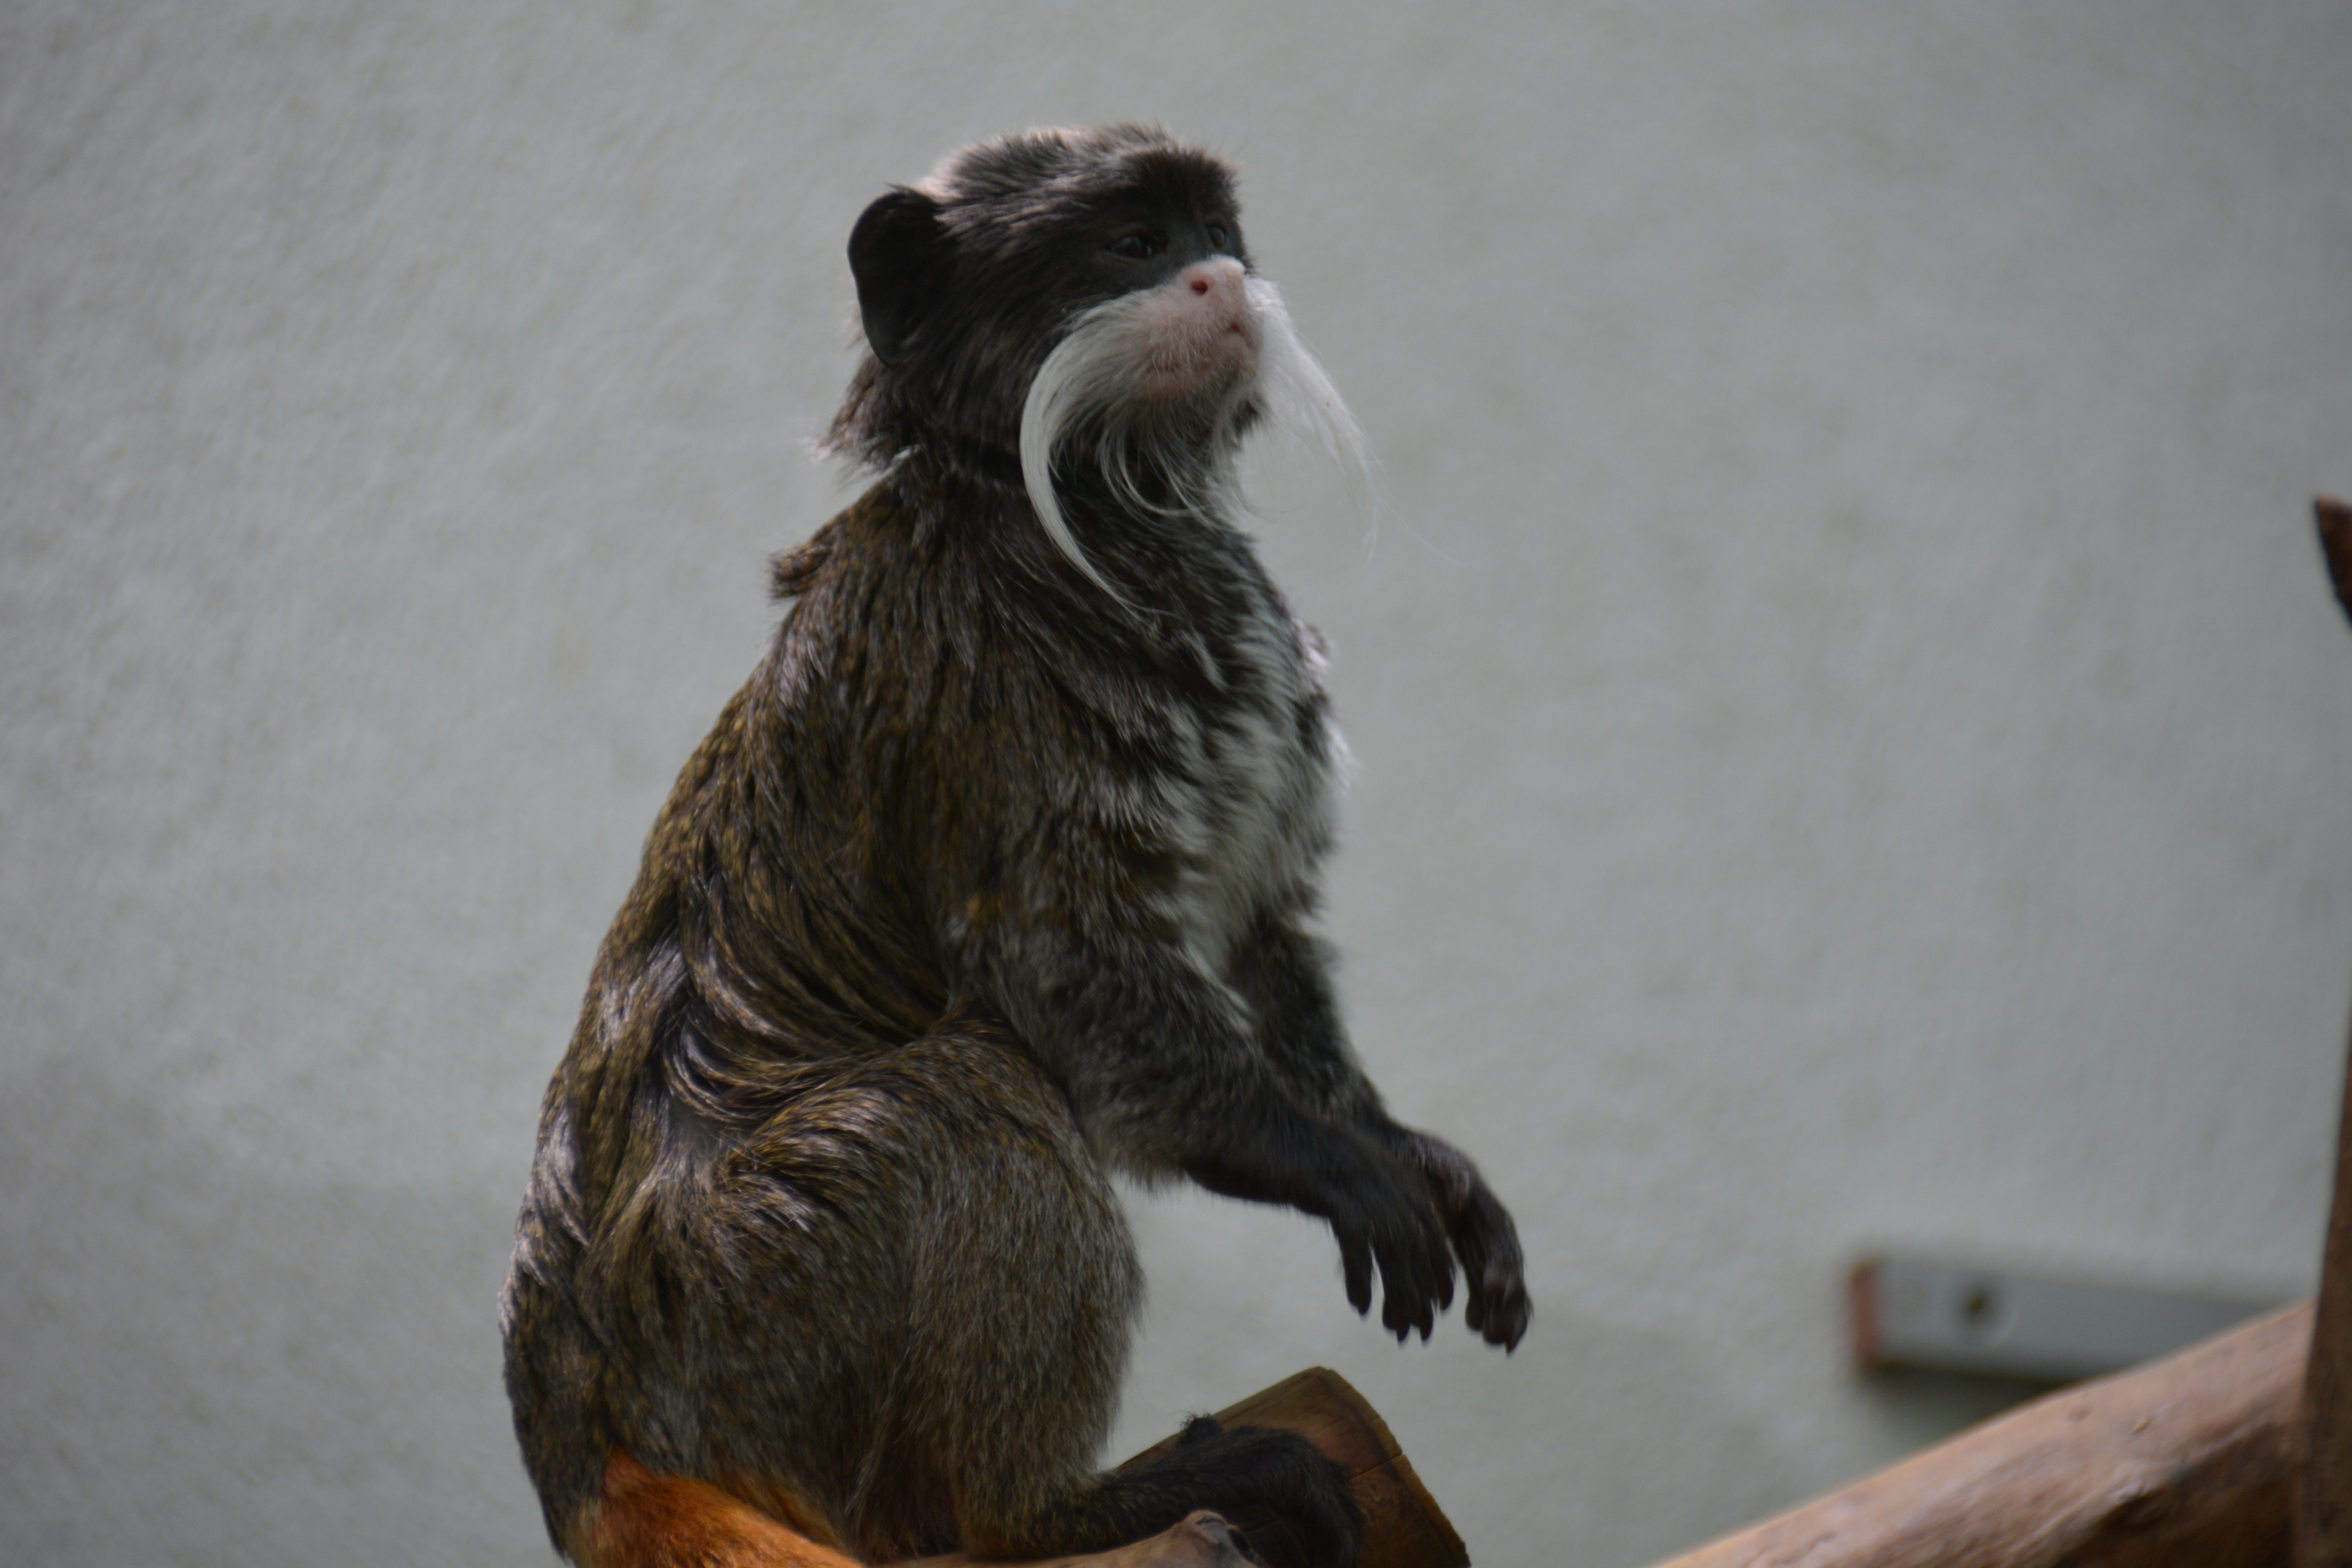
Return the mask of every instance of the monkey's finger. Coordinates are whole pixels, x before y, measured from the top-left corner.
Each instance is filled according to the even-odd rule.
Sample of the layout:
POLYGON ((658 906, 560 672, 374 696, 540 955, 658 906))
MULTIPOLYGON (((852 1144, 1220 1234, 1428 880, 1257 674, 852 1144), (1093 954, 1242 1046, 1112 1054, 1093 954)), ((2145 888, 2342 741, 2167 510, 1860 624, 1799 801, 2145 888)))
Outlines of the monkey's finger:
POLYGON ((1423 1293, 1410 1291, 1391 1291, 1385 1295, 1383 1304, 1383 1322, 1402 1343, 1416 1330, 1425 1343, 1433 1331, 1434 1320, 1428 1297, 1423 1293))
POLYGON ((1425 1342, 1433 1330, 1437 1309, 1452 1298, 1452 1260, 1440 1237, 1433 1248, 1426 1235, 1412 1235, 1379 1250, 1384 1288, 1383 1323, 1401 1339, 1416 1328, 1425 1342))
POLYGON ((1482 1292, 1488 1303, 1482 1330, 1486 1342, 1514 1349, 1526 1332, 1531 1310, 1520 1258, 1513 1236, 1511 1248, 1490 1258, 1481 1278, 1482 1292))
POLYGON ((1489 1258, 1477 1264, 1465 1260, 1465 1325, 1493 1343, 1513 1345, 1524 1333, 1528 1312, 1526 1286, 1515 1259, 1489 1258))
MULTIPOLYGON (((1427 1303, 1423 1300, 1417 1309, 1407 1293, 1392 1288, 1384 1292, 1382 1305, 1382 1324, 1401 1343, 1404 1343, 1415 1328, 1420 1327, 1428 1320, 1427 1303)), ((1423 1328, 1423 1337, 1427 1339, 1427 1329, 1423 1328)))
POLYGON ((1361 1315, 1370 1312, 1372 1298, 1372 1257, 1368 1239, 1360 1234, 1339 1233, 1337 1237, 1340 1249, 1346 1292, 1350 1305, 1361 1315))
POLYGON ((1464 1276, 1465 1320, 1474 1329, 1479 1327, 1495 1296, 1495 1276, 1483 1247, 1475 1245, 1458 1245, 1464 1276))
POLYGON ((1523 1278, 1514 1273, 1506 1279, 1488 1278, 1485 1291, 1486 1302, 1481 1315, 1483 1321, 1471 1324, 1479 1330, 1486 1342, 1512 1351, 1524 1336, 1531 1312, 1531 1305, 1523 1278))
POLYGON ((1412 1327, 1412 1312, 1402 1274, 1394 1259, 1383 1248, 1381 1262, 1382 1290, 1381 1320, 1384 1328, 1402 1343, 1412 1327))
POLYGON ((1423 1265, 1432 1276, 1433 1292, 1438 1312, 1452 1307, 1454 1292, 1454 1259, 1445 1227, 1437 1215, 1430 1214, 1419 1238, 1423 1254, 1423 1265))
POLYGON ((1522 1275, 1523 1257, 1514 1224, 1507 1212, 1486 1187, 1480 1183, 1453 1230, 1452 1240, 1473 1293, 1492 1296, 1507 1292, 1522 1275))
POLYGON ((1474 1328, 1478 1326, 1487 1306, 1489 1295, 1490 1259, 1485 1239, 1473 1226, 1456 1226, 1451 1237, 1454 1252, 1458 1257, 1463 1273, 1465 1321, 1474 1328))
POLYGON ((1470 1219, 1490 1254, 1510 1263, 1510 1270, 1517 1272, 1519 1263, 1519 1228, 1510 1221, 1510 1210, 1503 1207, 1503 1201, 1486 1187, 1486 1183, 1480 1183, 1470 1194, 1470 1219))
POLYGON ((1465 1268, 1471 1266, 1469 1252, 1475 1248, 1481 1259, 1503 1261, 1515 1272, 1522 1256, 1515 1225, 1506 1208, 1481 1182, 1474 1186, 1454 1228, 1455 1247, 1463 1252, 1465 1268))
POLYGON ((1466 1327, 1493 1340, 1503 1325, 1497 1315, 1515 1291, 1524 1295, 1516 1257, 1501 1257, 1489 1249, 1489 1237, 1474 1225, 1464 1225, 1456 1230, 1452 1241, 1462 1264, 1465 1303, 1464 1317, 1466 1327))
POLYGON ((1514 1350, 1526 1333, 1531 1312, 1531 1305, 1523 1288, 1516 1296, 1491 1313, 1482 1334, 1486 1343, 1501 1346, 1507 1352, 1514 1350))

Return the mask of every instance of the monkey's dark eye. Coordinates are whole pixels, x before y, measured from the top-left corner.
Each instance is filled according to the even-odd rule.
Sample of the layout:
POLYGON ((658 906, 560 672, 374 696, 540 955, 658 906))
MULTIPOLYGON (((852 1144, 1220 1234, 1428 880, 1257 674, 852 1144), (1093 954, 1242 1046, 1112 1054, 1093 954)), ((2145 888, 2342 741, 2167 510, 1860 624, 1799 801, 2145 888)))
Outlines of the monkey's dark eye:
POLYGON ((1145 232, 1132 232, 1120 236, 1108 246, 1111 253, 1126 259, 1148 259, 1160 254, 1164 247, 1164 242, 1155 234, 1145 232))
POLYGON ((1211 246, 1218 252, 1231 252, 1234 247, 1233 235, 1229 226, 1219 223, 1210 223, 1206 231, 1211 246))

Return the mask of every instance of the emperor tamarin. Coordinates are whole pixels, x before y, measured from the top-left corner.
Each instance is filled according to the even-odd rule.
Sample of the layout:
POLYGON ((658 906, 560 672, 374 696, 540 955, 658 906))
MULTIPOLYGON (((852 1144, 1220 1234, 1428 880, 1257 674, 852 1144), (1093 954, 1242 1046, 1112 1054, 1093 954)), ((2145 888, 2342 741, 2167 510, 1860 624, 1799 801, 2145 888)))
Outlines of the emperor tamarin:
POLYGON ((1291 615, 1238 526, 1233 465, 1245 432, 1283 425, 1349 455, 1356 431, 1243 244, 1230 168, 1152 130, 1122 127, 1023 133, 970 148, 867 208, 848 242, 866 347, 829 444, 877 475, 868 491, 774 568, 784 614, 766 656, 687 766, 648 839, 639 877, 601 948, 571 1046, 549 1090, 502 1311, 508 1384, 526 1461, 559 1548, 585 1563, 881 1561, 957 1548, 992 1556, 1087 1552, 1151 1534, 1197 1509, 1292 1521, 1270 1554, 1335 1568, 1355 1559, 1357 1519, 1330 1467, 1297 1436, 1196 1423, 1174 1452, 1140 1470, 1097 1474, 1141 1283, 1111 1172, 1296 1207, 1331 1225, 1350 1302, 1368 1312, 1378 1270, 1386 1328, 1426 1336, 1462 1265, 1470 1327, 1514 1346, 1529 1313, 1512 1220, 1461 1153, 1391 1120, 1347 1044, 1312 919, 1343 751, 1328 714, 1318 638, 1291 615))

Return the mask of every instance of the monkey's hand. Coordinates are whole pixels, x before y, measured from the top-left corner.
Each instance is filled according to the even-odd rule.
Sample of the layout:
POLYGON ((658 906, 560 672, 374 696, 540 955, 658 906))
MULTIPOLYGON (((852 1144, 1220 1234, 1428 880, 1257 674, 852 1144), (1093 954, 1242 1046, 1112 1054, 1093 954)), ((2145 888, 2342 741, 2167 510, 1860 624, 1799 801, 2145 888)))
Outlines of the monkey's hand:
POLYGON ((1513 1220, 1467 1156, 1445 1142, 1423 1133, 1400 1128, 1408 1159, 1421 1171, 1465 1273, 1465 1322, 1491 1343, 1513 1350, 1526 1333, 1531 1308, 1523 1275, 1523 1256, 1513 1220))
POLYGON ((1348 1298, 1360 1313, 1368 1312, 1371 1302, 1371 1274, 1376 1263, 1383 1284, 1381 1323, 1402 1342, 1416 1328, 1424 1341, 1432 1334, 1435 1314, 1452 1304, 1454 1271, 1447 1228, 1416 1167, 1384 1156, 1387 1151, 1366 1151, 1371 1157, 1335 1184, 1315 1209, 1328 1219, 1339 1248, 1348 1298))
POLYGON ((1402 1341, 1416 1328, 1426 1340, 1438 1312, 1452 1303, 1454 1264, 1447 1228, 1411 1150, 1388 1137, 1306 1118, 1276 1101, 1263 1129, 1231 1140, 1216 1154, 1195 1156, 1183 1168, 1202 1186, 1227 1196, 1289 1205, 1329 1222, 1339 1248, 1348 1298, 1360 1314, 1370 1312, 1375 1266, 1383 1289, 1381 1322, 1402 1341))

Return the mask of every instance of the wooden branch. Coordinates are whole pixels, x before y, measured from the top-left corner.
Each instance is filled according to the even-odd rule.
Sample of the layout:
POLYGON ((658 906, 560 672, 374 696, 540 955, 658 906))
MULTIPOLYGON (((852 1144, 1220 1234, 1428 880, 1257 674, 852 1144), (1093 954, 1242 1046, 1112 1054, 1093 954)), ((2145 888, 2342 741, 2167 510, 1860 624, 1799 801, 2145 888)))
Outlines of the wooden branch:
POLYGON ((2312 1347, 2304 1388, 2305 1451, 2296 1479, 2294 1515, 2294 1568, 2352 1568, 2352 1069, 2347 1069, 2346 1109, 2340 1117, 2335 1186, 2312 1347))
MULTIPOLYGON (((1386 1425, 1361 1395, 1334 1371, 1318 1367, 1301 1372, 1216 1414, 1226 1427, 1251 1426, 1297 1430, 1341 1468, 1350 1494, 1365 1515, 1360 1568, 1468 1568, 1469 1558, 1458 1535, 1419 1479, 1386 1425)), ((1165 1532, 1110 1552, 1084 1557, 1050 1559, 1053 1568, 1229 1568, 1237 1563, 1213 1514, 1197 1513, 1165 1532)), ((924 1560, 911 1568, 1017 1568, 1007 1564, 986 1564, 960 1553, 924 1560)), ((1121 1469, 1139 1466, 1173 1449, 1174 1437, 1127 1460, 1121 1469)), ((1253 1537, 1267 1538, 1284 1528, 1279 1521, 1252 1526, 1253 1537)))
POLYGON ((2285 1560, 2300 1385, 2312 1335, 2313 1306, 2303 1302, 2147 1366, 2059 1392, 1812 1502, 1661 1564, 1657 1568, 2144 1568, 2192 1563, 2201 1568, 2273 1568, 2285 1560))
MULTIPOLYGON (((2352 1062, 2347 1065, 2344 1109, 2340 1112, 2335 1183, 2313 1342, 2304 1390, 2305 1450, 2296 1478, 2294 1511, 2294 1561, 2297 1568, 2352 1568, 2352 1062)), ((2323 552, 2340 604, 2352 617, 2352 508, 2330 497, 2315 500, 2315 517, 2323 552)))
POLYGON ((2324 559, 2338 601, 2348 617, 2352 617, 2352 507, 2335 497, 2322 495, 2314 501, 2315 517, 2324 559))

